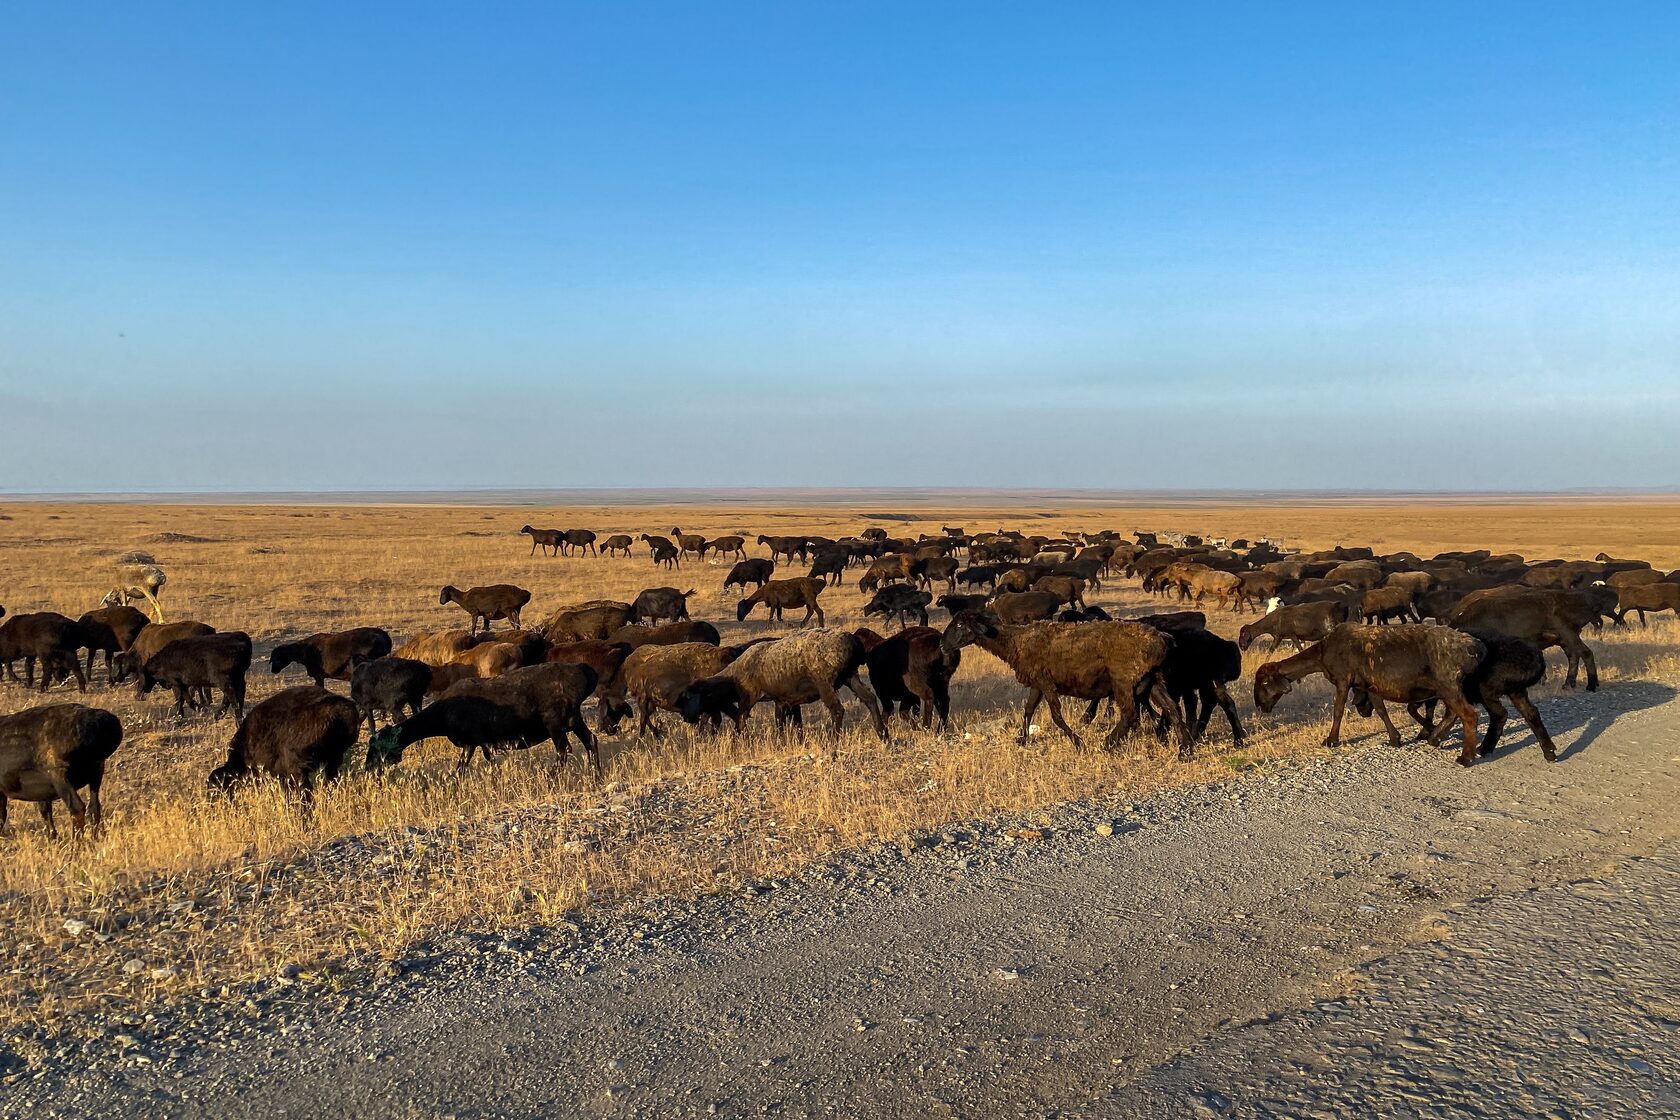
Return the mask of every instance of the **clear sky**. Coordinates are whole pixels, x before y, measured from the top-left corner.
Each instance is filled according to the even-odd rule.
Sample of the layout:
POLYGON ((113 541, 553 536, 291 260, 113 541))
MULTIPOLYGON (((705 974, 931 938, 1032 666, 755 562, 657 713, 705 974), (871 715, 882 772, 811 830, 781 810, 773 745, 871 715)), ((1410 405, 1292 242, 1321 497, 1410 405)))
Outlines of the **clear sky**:
POLYGON ((0 9, 0 484, 10 490, 335 489, 503 486, 896 485, 1497 489, 1680 485, 1680 5, 1658 4, 1426 4, 429 4, 9 4, 0 9))

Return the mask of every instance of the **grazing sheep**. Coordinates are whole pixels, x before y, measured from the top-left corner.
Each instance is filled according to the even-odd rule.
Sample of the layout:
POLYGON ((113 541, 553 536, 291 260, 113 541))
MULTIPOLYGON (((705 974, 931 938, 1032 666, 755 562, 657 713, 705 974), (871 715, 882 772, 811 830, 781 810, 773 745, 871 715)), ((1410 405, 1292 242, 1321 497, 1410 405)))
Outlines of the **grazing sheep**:
POLYGON ((24 661, 25 675, 22 682, 27 687, 34 687, 34 670, 38 660, 41 665, 40 691, 44 693, 59 676, 75 676, 79 691, 85 691, 87 682, 81 666, 80 651, 88 641, 78 623, 56 612, 36 612, 11 616, 0 623, 0 659, 8 679, 18 682, 13 663, 20 658, 24 661))
POLYGON ((490 623, 497 620, 508 620, 511 628, 518 629, 520 625, 520 613, 531 598, 531 592, 513 585, 499 584, 469 588, 465 592, 449 584, 441 589, 439 604, 455 603, 471 615, 470 633, 476 633, 482 620, 485 630, 490 629, 490 623))
POLYGON ((1280 606, 1259 619, 1240 628, 1238 639, 1239 649, 1245 651, 1260 637, 1272 638, 1271 649, 1275 651, 1280 644, 1287 641, 1298 647, 1321 640, 1336 626, 1348 621, 1349 613, 1345 603, 1337 601, 1325 601, 1280 606))
POLYGON ((720 643, 720 634, 715 626, 707 622, 690 620, 654 626, 627 625, 607 638, 609 642, 625 644, 632 650, 646 645, 666 645, 699 642, 715 645, 720 643))
POLYGON ((1625 625, 1625 615, 1630 611, 1636 612, 1642 627, 1647 626, 1646 612, 1657 613, 1665 610, 1680 613, 1680 583, 1656 581, 1623 587, 1616 589, 1617 598, 1616 621, 1625 625))
POLYGON ((760 558, 753 558, 735 562, 723 584, 724 591, 737 586, 744 590, 751 583, 755 588, 761 587, 773 577, 775 565, 772 561, 760 558))
POLYGON ((955 583, 965 586, 983 586, 995 588, 1002 571, 999 567, 986 565, 988 566, 972 566, 958 571, 954 577, 955 583))
POLYGON ((1229 607, 1232 611, 1241 612, 1246 608, 1242 594, 1242 581, 1239 575, 1201 565, 1188 565, 1177 580, 1181 599, 1188 597, 1199 605, 1208 594, 1216 597, 1220 608, 1229 607))
POLYGON ((685 534, 678 528, 673 528, 671 533, 677 544, 680 553, 690 553, 703 560, 707 545, 706 538, 698 534, 685 534))
POLYGON ((135 608, 123 605, 114 605, 87 612, 77 620, 87 652, 86 673, 89 678, 93 675, 95 654, 103 651, 108 684, 116 683, 116 669, 113 664, 113 657, 129 649, 141 631, 151 623, 148 616, 135 608))
POLYGON ((1362 592, 1360 613, 1362 622, 1384 624, 1394 619, 1404 622, 1414 618, 1414 593, 1410 587, 1403 585, 1384 585, 1362 592))
POLYGON ((737 621, 744 621, 756 605, 766 605, 771 621, 782 621, 783 611, 789 607, 806 607, 806 614, 800 625, 808 625, 814 615, 818 627, 825 626, 825 615, 817 599, 826 585, 823 580, 807 578, 791 578, 768 581, 751 595, 739 601, 737 605, 737 621))
MULTIPOLYGON (((635 648, 624 641, 587 640, 549 647, 546 657, 548 662, 587 666, 595 674, 596 682, 595 694, 598 702, 598 726, 603 734, 612 734, 622 720, 634 714, 627 701, 622 674, 623 666, 635 648)), ((648 628, 631 626, 626 628, 644 636, 652 632, 648 628)), ((672 627, 660 627, 655 630, 670 630, 687 624, 676 624, 672 627)))
POLYGON ((967 610, 981 610, 986 608, 989 598, 985 595, 959 595, 948 594, 939 597, 934 605, 945 610, 954 616, 967 610))
POLYGON ((677 546, 668 538, 661 535, 652 535, 643 532, 638 539, 648 544, 650 554, 655 556, 662 550, 667 550, 674 554, 678 551, 677 546))
POLYGON ((498 632, 485 631, 475 636, 474 647, 489 644, 500 644, 514 647, 519 654, 519 666, 529 666, 543 662, 550 643, 542 632, 534 630, 511 630, 498 632))
POLYGON ((107 711, 76 704, 52 704, 0 717, 0 836, 9 832, 7 812, 9 800, 36 802, 49 838, 58 838, 52 805, 61 799, 72 816, 73 833, 79 837, 86 823, 97 834, 103 821, 100 795, 105 763, 123 741, 123 728, 117 717, 107 711), (77 791, 83 789, 89 791, 85 804, 77 791))
POLYGON ((277 674, 292 665, 298 665, 310 676, 317 687, 323 687, 326 679, 349 681, 355 659, 372 660, 386 656, 392 649, 391 638, 385 630, 374 627, 358 627, 346 631, 317 633, 298 641, 278 645, 270 653, 271 674, 277 674))
POLYGON ((1270 712, 1298 679, 1322 673, 1336 689, 1331 728, 1323 744, 1328 747, 1339 744, 1341 723, 1350 690, 1357 685, 1365 691, 1395 748, 1402 743, 1382 701, 1409 702, 1415 695, 1434 694, 1464 723, 1464 746, 1457 761, 1468 767, 1475 757, 1477 718, 1464 693, 1465 682, 1484 658, 1486 648, 1468 633, 1434 624, 1403 624, 1389 627, 1344 623, 1319 642, 1288 658, 1262 665, 1255 674, 1254 699, 1261 712, 1270 712))
POLYGON ((745 538, 739 535, 727 535, 715 538, 709 542, 706 547, 716 555, 732 553, 739 559, 744 559, 745 555, 744 550, 745 538))
POLYGON ((1086 605, 1083 598, 1085 581, 1077 577, 1048 575, 1037 579, 1030 590, 1050 593, 1058 596, 1059 605, 1063 604, 1082 610, 1086 605))
POLYGON ((897 703, 899 716, 907 720, 919 709, 924 728, 931 727, 936 717, 942 730, 949 730, 949 683, 961 662, 960 650, 943 642, 941 632, 930 627, 920 626, 905 629, 888 638, 866 628, 855 630, 854 635, 863 646, 871 686, 879 698, 884 714, 892 714, 897 703))
MULTIPOLYGON (((458 697, 479 697, 515 712, 525 724, 520 739, 526 747, 551 740, 557 754, 565 755, 570 749, 568 733, 576 734, 598 774, 600 765, 596 741, 582 717, 581 707, 595 691, 598 681, 597 673, 589 665, 563 662, 553 662, 517 669, 493 680, 467 680, 453 684, 439 703, 458 697)), ((468 749, 463 762, 472 755, 468 749)))
POLYGON ((796 557, 802 561, 807 558, 809 551, 806 540, 803 536, 772 536, 760 535, 757 539, 757 543, 769 548, 772 560, 779 556, 785 556, 788 562, 792 563, 796 557))
POLYGON ((680 551, 676 546, 666 543, 657 543, 650 546, 650 553, 652 561, 655 566, 663 565, 669 569, 680 568, 680 551))
POLYGON ((842 548, 820 550, 814 556, 811 569, 807 574, 807 578, 821 578, 830 586, 840 582, 851 558, 850 550, 842 548))
POLYGON ((742 729, 753 707, 764 701, 776 706, 778 723, 798 722, 797 710, 805 704, 821 701, 831 714, 835 736, 829 757, 837 758, 837 741, 845 716, 837 691, 845 686, 869 711, 875 730, 883 742, 889 738, 877 699, 858 674, 866 661, 863 647, 856 637, 843 631, 818 629, 750 647, 716 675, 688 687, 678 705, 685 722, 695 723, 703 716, 723 709, 734 721, 737 732, 742 729))
POLYGON ((626 558, 630 555, 633 542, 630 536, 626 534, 617 534, 610 536, 600 543, 599 553, 610 555, 621 552, 626 558))
POLYGON ((702 643, 683 643, 669 646, 651 646, 636 650, 624 660, 623 677, 624 687, 639 714, 636 734, 660 736, 663 732, 652 722, 655 711, 678 712, 683 695, 695 682, 719 673, 738 657, 743 647, 723 647, 702 643))
POLYGON ((468 675, 480 678, 496 677, 521 667, 525 663, 520 649, 515 646, 493 642, 473 646, 454 655, 448 664, 470 670, 468 675))
POLYGON ((545 556, 550 555, 551 548, 554 555, 558 555, 564 542, 565 535, 563 530, 553 529, 537 529, 527 524, 522 527, 519 533, 531 536, 532 546, 530 555, 534 555, 538 547, 542 547, 545 556))
POLYGON ((631 603, 631 622, 651 624, 666 619, 677 621, 688 619, 687 598, 696 594, 695 588, 682 592, 670 586, 642 590, 631 603))
POLYGON ((1585 663, 1587 691, 1597 691, 1596 657, 1581 637, 1581 630, 1596 618, 1596 609, 1567 591, 1535 588, 1518 585, 1479 590, 1466 595, 1448 617, 1448 624, 1461 630, 1488 631, 1530 641, 1543 650, 1556 646, 1562 648, 1567 660, 1565 688, 1575 687, 1580 663, 1585 663))
POLYGON ((580 554, 590 554, 599 555, 596 545, 597 534, 587 529, 570 529, 563 532, 563 549, 568 555, 575 551, 580 554))
POLYGON ((921 626, 926 626, 928 618, 927 609, 933 598, 930 592, 919 590, 909 584, 896 584, 881 588, 864 608, 863 613, 866 617, 880 613, 884 619, 898 618, 901 629, 908 624, 911 617, 915 617, 921 626))
POLYGON ((184 718, 186 704, 195 697, 213 690, 221 692, 222 702, 212 718, 231 711, 236 721, 243 719, 247 676, 252 654, 251 639, 244 632, 232 631, 175 639, 137 667, 137 695, 144 696, 159 685, 168 686, 174 693, 176 718, 184 718))
POLYGON ((215 632, 213 627, 201 622, 187 620, 174 623, 150 623, 137 634, 126 651, 120 652, 113 660, 119 681, 124 680, 172 642, 183 638, 205 636, 215 632))
POLYGON ((907 554, 897 553, 875 559, 858 582, 859 591, 874 593, 883 583, 889 584, 897 581, 908 581, 911 577, 912 560, 907 554))
POLYGON ((350 696, 366 720, 370 736, 378 730, 376 714, 384 714, 393 723, 418 712, 432 681, 433 668, 423 662, 397 656, 384 656, 373 660, 359 661, 351 671, 350 696))
POLYGON ((419 661, 434 668, 450 663, 456 655, 475 646, 473 636, 467 631, 449 630, 425 633, 417 636, 391 651, 390 656, 419 661))
POLYGON ((543 624, 542 631, 552 644, 575 641, 605 639, 633 621, 634 613, 630 604, 616 601, 600 600, 569 607, 558 611, 543 624))
POLYGON ((1153 628, 1130 622, 1096 622, 1072 624, 1037 622, 1015 625, 1000 623, 979 612, 963 612, 951 621, 943 640, 955 649, 972 642, 1005 662, 1029 691, 1017 742, 1026 744, 1033 715, 1041 701, 1048 699, 1053 722, 1078 746, 1081 741, 1061 712, 1063 695, 1085 700, 1111 699, 1119 717, 1107 737, 1106 746, 1112 750, 1137 722, 1138 696, 1152 697, 1157 711, 1166 713, 1170 724, 1180 741, 1180 758, 1189 758, 1193 748, 1179 707, 1169 696, 1160 675, 1169 653, 1167 638, 1153 628))
POLYGON ((307 799, 319 774, 328 782, 336 779, 358 735, 360 716, 356 703, 312 684, 287 688, 254 705, 233 734, 225 764, 209 773, 208 784, 228 791, 240 779, 255 773, 274 776, 285 789, 300 791, 307 799))
POLYGON ((387 727, 369 738, 364 769, 371 771, 400 763, 407 747, 416 742, 435 737, 446 737, 461 753, 457 769, 465 769, 476 751, 482 751, 488 760, 492 748, 529 747, 527 736, 531 731, 531 723, 512 707, 474 695, 458 695, 440 699, 404 721, 387 727))
POLYGON ((1013 624, 1050 620, 1062 605, 1061 597, 1051 592, 1037 591, 1027 591, 1016 593, 999 593, 990 602, 989 608, 1002 623, 1013 624))
POLYGON ((956 589, 956 576, 959 566, 958 560, 953 557, 941 555, 913 561, 912 574, 924 589, 930 590, 934 581, 943 581, 948 591, 954 593, 956 589))

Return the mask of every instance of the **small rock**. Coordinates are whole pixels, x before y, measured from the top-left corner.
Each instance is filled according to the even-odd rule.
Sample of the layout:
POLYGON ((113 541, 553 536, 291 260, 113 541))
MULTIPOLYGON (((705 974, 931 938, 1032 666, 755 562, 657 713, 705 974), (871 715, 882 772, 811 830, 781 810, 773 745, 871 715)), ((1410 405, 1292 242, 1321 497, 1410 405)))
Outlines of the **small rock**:
POLYGON ((131 958, 123 964, 121 971, 124 975, 133 976, 137 975, 146 969, 145 963, 140 958, 131 958))
POLYGON ((1097 835, 1105 837, 1111 836, 1116 832, 1116 827, 1114 823, 1110 821, 1099 822, 1094 826, 1094 830, 1097 835))
POLYGON ((1649 1074, 1655 1072, 1653 1067, 1650 1063, 1638 1058, 1630 1058, 1626 1060, 1627 1066, 1635 1072, 1643 1074, 1649 1074))
POLYGON ((279 967, 276 974, 278 979, 284 982, 293 982, 298 979, 302 971, 300 966, 294 963, 288 963, 279 967))
POLYGON ((125 1049, 135 1048, 140 1045, 139 1040, 132 1035, 125 1033, 114 1035, 113 1041, 119 1046, 125 1049))
POLYGON ((1019 970, 1014 968, 999 967, 994 970, 994 974, 999 980, 1008 981, 1012 981, 1020 979, 1021 974, 1019 970))
POLYGON ((155 968, 150 971, 150 978, 155 981, 164 981, 176 978, 179 974, 179 970, 173 966, 164 966, 155 968))
POLYGON ((78 937, 89 931, 91 927, 88 922, 77 919, 67 919, 63 924, 63 931, 72 938, 78 937))

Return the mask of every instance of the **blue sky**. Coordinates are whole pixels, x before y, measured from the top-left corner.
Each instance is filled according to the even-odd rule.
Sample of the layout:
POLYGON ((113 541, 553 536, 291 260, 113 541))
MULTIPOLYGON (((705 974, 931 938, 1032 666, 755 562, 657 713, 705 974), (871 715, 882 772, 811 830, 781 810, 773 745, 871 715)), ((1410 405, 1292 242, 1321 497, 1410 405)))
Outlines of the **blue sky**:
POLYGON ((1496 489, 1680 484, 1680 69, 1675 5, 551 4, 370 4, 11 6, 0 11, 0 485, 11 490, 341 489, 503 486, 898 485, 1496 489))

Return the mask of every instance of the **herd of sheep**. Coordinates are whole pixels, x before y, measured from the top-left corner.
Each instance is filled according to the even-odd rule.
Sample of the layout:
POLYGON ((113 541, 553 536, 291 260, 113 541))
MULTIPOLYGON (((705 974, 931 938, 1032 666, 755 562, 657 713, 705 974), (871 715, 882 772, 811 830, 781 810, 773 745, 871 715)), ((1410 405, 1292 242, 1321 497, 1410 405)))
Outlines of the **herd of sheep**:
MULTIPOLYGON (((1078 743, 1062 700, 1084 700, 1089 724, 1105 700, 1113 714, 1109 748, 1145 720, 1188 757, 1217 707, 1240 745, 1244 732, 1228 687, 1242 675, 1242 652, 1263 637, 1297 652, 1259 667, 1252 685, 1257 708, 1269 712, 1299 679, 1323 675, 1336 690, 1329 744, 1336 743, 1347 702, 1381 720, 1394 744, 1401 742, 1385 703, 1404 704, 1432 743, 1459 725, 1464 765, 1495 747, 1510 701, 1527 721, 1548 761, 1556 750, 1527 693, 1545 674, 1544 649, 1562 648, 1570 687, 1584 664, 1588 690, 1597 688, 1597 667, 1582 630, 1680 607, 1680 576, 1635 560, 1538 561, 1483 551, 1376 555, 1367 547, 1287 554, 1275 543, 1092 533, 1066 539, 945 527, 940 535, 896 540, 877 527, 850 538, 758 536, 769 558, 746 558, 746 538, 642 534, 651 561, 671 569, 708 553, 737 557, 722 586, 741 589, 737 622, 762 605, 775 622, 791 607, 816 627, 724 646, 716 625, 689 617, 691 591, 650 587, 629 602, 598 600, 560 608, 535 629, 521 627, 531 593, 512 584, 442 589, 439 603, 459 605, 470 627, 420 635, 399 646, 377 626, 313 635, 270 650, 271 672, 299 669, 311 679, 246 708, 246 677, 254 654, 248 634, 172 621, 115 601, 75 619, 45 611, 0 620, 0 657, 7 680, 44 691, 71 679, 85 692, 100 654, 109 686, 131 679, 140 695, 167 688, 178 716, 213 705, 236 720, 226 762, 208 776, 215 787, 263 774, 307 795, 317 780, 334 780, 366 727, 366 768, 394 765, 416 741, 449 739, 465 767, 475 754, 548 742, 565 754, 574 735, 599 770, 596 734, 615 735, 633 718, 636 736, 661 736, 660 713, 715 731, 727 721, 739 732, 757 705, 770 703, 778 727, 802 728, 802 708, 821 702, 839 732, 849 692, 884 741, 889 715, 948 726, 951 682, 969 645, 1002 660, 1028 690, 1018 740, 1024 742, 1041 703, 1059 730, 1078 743), (885 631, 828 629, 819 597, 854 571, 885 631), (1123 578, 1172 600, 1171 610, 1120 620, 1085 599, 1106 580, 1123 578), (1206 629, 1206 608, 1253 615, 1233 642, 1206 629), (928 626, 932 609, 949 613, 943 630, 928 626), (328 690, 327 681, 349 682, 348 698, 328 690), (1480 739, 1475 704, 1490 716, 1480 739), (583 712, 594 701, 594 730, 583 712)), ((118 718, 103 710, 62 702, 0 717, 0 829, 10 800, 35 802, 54 836, 53 803, 63 801, 77 828, 99 825, 103 769, 124 738, 118 718)), ((636 540, 525 525, 534 552, 629 557, 636 540)))

